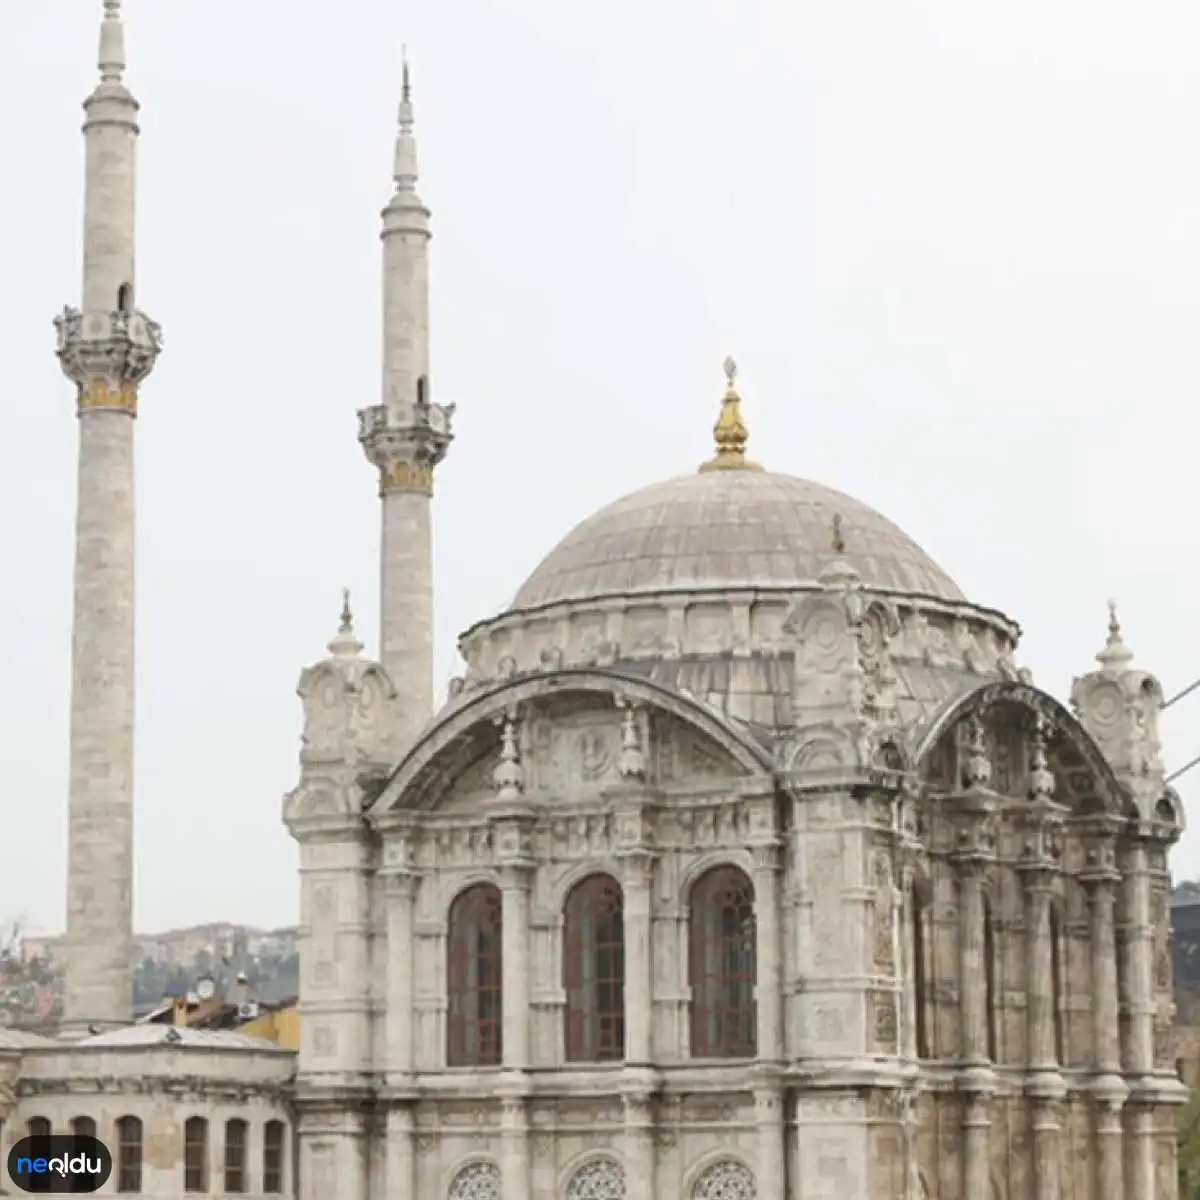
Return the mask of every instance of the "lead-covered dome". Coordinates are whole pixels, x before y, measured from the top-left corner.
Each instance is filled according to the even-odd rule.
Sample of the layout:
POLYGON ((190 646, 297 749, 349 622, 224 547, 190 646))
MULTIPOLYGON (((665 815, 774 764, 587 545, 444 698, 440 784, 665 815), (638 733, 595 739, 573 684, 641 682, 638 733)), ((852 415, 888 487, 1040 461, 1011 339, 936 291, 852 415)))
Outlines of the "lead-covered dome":
POLYGON ((511 610, 529 610, 562 601, 738 588, 795 589, 814 585, 834 554, 852 564, 866 588, 956 602, 966 599, 955 583, 913 540, 875 510, 848 496, 809 480, 767 472, 746 457, 747 430, 736 385, 736 363, 725 359, 727 386, 714 432, 716 453, 697 473, 668 480, 623 497, 578 525, 548 554, 515 595, 511 610))
POLYGON ((577 525, 545 558, 517 592, 511 608, 525 610, 567 600, 744 587, 780 589, 813 586, 831 558, 836 517, 844 547, 841 556, 856 568, 865 587, 950 601, 965 599, 955 582, 902 530, 870 507, 831 488, 800 478, 753 469, 714 469, 663 481, 618 500, 577 525))

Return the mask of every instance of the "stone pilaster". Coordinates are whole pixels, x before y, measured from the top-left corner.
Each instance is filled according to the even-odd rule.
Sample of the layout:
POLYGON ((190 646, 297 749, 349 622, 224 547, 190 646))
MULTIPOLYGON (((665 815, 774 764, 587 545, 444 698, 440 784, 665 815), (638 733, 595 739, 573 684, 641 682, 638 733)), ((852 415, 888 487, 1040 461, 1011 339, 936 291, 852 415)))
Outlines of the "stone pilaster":
POLYGON ((403 870, 383 875, 386 892, 386 991, 387 1001, 386 1024, 386 1061, 389 1086, 404 1087, 410 1083, 414 1068, 413 1013, 414 1009, 413 966, 415 955, 414 932, 414 901, 417 877, 409 871, 403 870))
POLYGON ((1116 867, 1115 830, 1103 830, 1093 840, 1080 881, 1088 889, 1092 973, 1093 1095, 1096 1159, 1095 1163, 1097 1200, 1120 1200, 1124 1195, 1124 1158, 1122 1108, 1129 1091, 1121 1075, 1118 962, 1115 929, 1115 909, 1121 877, 1116 867))
POLYGON ((530 916, 531 866, 516 862, 502 866, 500 878, 502 902, 503 1023, 503 1059, 506 1069, 525 1072, 530 1066, 530 1011, 531 989, 530 916))
POLYGON ((409 1104, 401 1102, 388 1109, 386 1120, 386 1170, 387 1192, 389 1196, 403 1197, 416 1196, 415 1149, 415 1125, 413 1111, 409 1104))
POLYGON ((967 1095, 964 1114, 963 1197, 987 1197, 991 1195, 991 1171, 990 1140, 992 1120, 991 1115, 991 1094, 983 1090, 967 1095))
POLYGON ((1123 873, 1124 885, 1123 893, 1124 925, 1122 930, 1125 960, 1126 1000, 1126 1042, 1123 1055, 1126 1073, 1138 1077, 1151 1075, 1154 1068, 1154 1029, 1155 1009, 1153 979, 1154 930, 1151 919, 1151 885, 1146 845, 1138 840, 1127 847, 1123 873))
POLYGON ((502 1097, 501 1106, 502 1172, 502 1190, 503 1200, 530 1200, 531 1168, 528 1110, 526 1099, 520 1096, 512 1095, 502 1097))
POLYGON ((1139 1200, 1156 1200, 1158 1194, 1156 1164, 1156 1114, 1153 1104, 1131 1100, 1126 1107, 1127 1124, 1125 1196, 1139 1200))
POLYGON ((758 1144, 758 1195, 765 1196, 785 1197, 786 1170, 784 1122, 783 1088, 777 1080, 764 1081, 754 1089, 755 1120, 758 1144))
POLYGON ((628 848, 621 855, 624 902, 625 975, 625 1060, 629 1067, 647 1067, 654 1061, 653 1028, 652 901, 652 886, 655 858, 649 851, 628 848))
POLYGON ((755 843, 752 847, 753 860, 752 879, 754 887, 757 928, 757 969, 756 992, 758 1059, 765 1063, 780 1063, 784 1060, 782 962, 780 884, 780 851, 777 839, 755 843))
POLYGON ((655 1129, 653 1099, 650 1089, 654 1086, 652 1077, 644 1073, 642 1078, 626 1078, 624 1085, 623 1107, 624 1111, 624 1153, 626 1168, 626 1194, 631 1197, 656 1195, 655 1129))

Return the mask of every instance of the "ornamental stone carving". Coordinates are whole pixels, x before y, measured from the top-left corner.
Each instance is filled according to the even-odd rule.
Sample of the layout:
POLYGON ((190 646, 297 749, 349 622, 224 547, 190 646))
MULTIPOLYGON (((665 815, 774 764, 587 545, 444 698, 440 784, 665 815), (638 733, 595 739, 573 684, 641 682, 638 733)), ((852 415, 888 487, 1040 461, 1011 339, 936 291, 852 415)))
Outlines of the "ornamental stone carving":
POLYGON ((498 1167, 492 1163, 476 1162, 461 1169, 455 1176, 449 1188, 447 1200, 501 1200, 501 1175, 498 1167))
POLYGON ((623 1167, 611 1160, 598 1160, 583 1166, 572 1177, 566 1192, 566 1200, 626 1200, 626 1183, 623 1167))
POLYGON ((692 1200, 757 1200, 757 1191, 753 1176, 745 1166, 732 1160, 725 1160, 714 1164, 705 1170, 693 1189, 692 1200))

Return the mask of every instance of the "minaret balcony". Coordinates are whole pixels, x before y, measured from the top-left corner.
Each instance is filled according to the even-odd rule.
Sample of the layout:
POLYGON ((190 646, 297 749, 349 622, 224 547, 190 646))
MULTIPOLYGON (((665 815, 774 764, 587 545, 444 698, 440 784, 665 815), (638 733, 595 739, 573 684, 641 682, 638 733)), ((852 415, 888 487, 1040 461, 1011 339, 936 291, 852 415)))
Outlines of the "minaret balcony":
POLYGON ((107 379, 115 385, 128 384, 136 386, 152 371, 162 347, 162 327, 139 310, 116 309, 110 312, 84 312, 67 306, 55 322, 58 337, 57 354, 64 373, 68 378, 83 386, 98 378, 107 379))

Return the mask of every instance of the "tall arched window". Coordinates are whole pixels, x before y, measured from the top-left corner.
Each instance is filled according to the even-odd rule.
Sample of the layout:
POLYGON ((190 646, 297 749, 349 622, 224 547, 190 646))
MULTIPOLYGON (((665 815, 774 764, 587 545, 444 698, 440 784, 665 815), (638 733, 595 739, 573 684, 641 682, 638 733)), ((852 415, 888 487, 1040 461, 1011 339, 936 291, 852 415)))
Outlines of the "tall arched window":
POLYGON ((927 961, 927 939, 929 932, 929 906, 919 884, 914 882, 911 893, 911 917, 914 1029, 917 1057, 922 1060, 932 1057, 928 1018, 929 983, 927 961))
POLYGON ((234 1118, 227 1121, 225 1127, 224 1158, 224 1191, 235 1195, 247 1192, 247 1156, 248 1126, 246 1120, 234 1118))
POLYGON ((79 1116, 72 1119, 70 1123, 71 1134, 76 1137, 97 1138, 97 1124, 93 1118, 86 1116, 79 1116))
POLYGON ((693 885, 689 899, 690 915, 689 978, 692 996, 691 1019, 691 1052, 694 1057, 753 1057, 756 1052, 756 929, 753 885, 745 873, 732 865, 722 865, 706 872, 693 885))
POLYGON ((191 1193, 206 1193, 209 1189, 209 1131, 208 1122, 204 1117, 194 1116, 187 1119, 184 1128, 184 1191, 191 1193))
POLYGON ((52 1126, 49 1119, 42 1117, 34 1117, 29 1119, 27 1126, 29 1137, 50 1137, 52 1134, 52 1126))
POLYGON ((1064 1007, 1065 999, 1063 991, 1063 957, 1065 950, 1060 912, 1056 903, 1050 906, 1049 917, 1051 966, 1052 1012, 1055 1060, 1060 1065, 1065 1065, 1064 1007))
POLYGON ((623 892, 615 879, 602 873, 584 879, 572 889, 565 904, 563 970, 566 995, 566 1059, 575 1062, 619 1061, 624 1055, 624 953, 623 892))
POLYGON ((502 899, 498 888, 490 884, 478 884, 460 893, 451 905, 448 924, 447 955, 448 1016, 447 1029, 447 1061, 449 1066, 493 1066, 502 1063, 502 899))
POLYGON ((994 1063, 999 1061, 998 1031, 999 1027, 998 997, 996 983, 996 948, 993 912, 990 897, 985 895, 983 902, 983 940, 985 999, 988 1058, 994 1063))
POLYGON ((116 1167, 117 1185, 116 1190, 120 1193, 140 1193, 142 1189, 143 1130, 142 1121, 134 1116, 123 1116, 116 1122, 117 1144, 116 1167))
POLYGON ((133 291, 132 286, 128 283, 124 283, 119 286, 118 290, 117 307, 120 312, 126 315, 131 315, 133 311, 133 291))
POLYGON ((270 1120, 264 1125, 263 1150, 263 1178, 262 1191, 267 1194, 283 1194, 284 1187, 285 1123, 278 1120, 270 1120))

